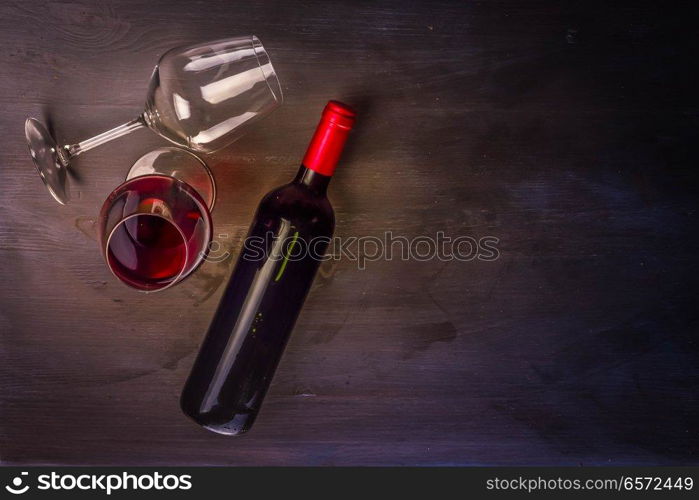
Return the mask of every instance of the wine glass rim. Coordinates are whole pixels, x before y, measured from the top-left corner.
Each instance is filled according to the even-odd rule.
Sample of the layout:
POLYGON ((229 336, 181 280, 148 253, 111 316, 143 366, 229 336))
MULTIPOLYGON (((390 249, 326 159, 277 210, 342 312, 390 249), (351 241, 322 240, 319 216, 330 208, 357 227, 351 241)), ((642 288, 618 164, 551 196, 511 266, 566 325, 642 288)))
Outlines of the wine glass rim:
POLYGON ((267 51, 259 38, 255 35, 251 35, 252 48, 264 80, 268 87, 277 105, 281 105, 283 102, 283 91, 276 71, 267 51), (268 75, 264 68, 268 66, 270 70, 268 75), (263 64, 262 60, 266 61, 263 64))
POLYGON ((195 270, 205 261, 210 249, 209 245, 213 238, 213 227, 209 208, 196 189, 185 182, 173 176, 159 173, 148 173, 127 180, 114 190, 116 191, 130 184, 135 184, 145 178, 152 177, 160 177, 172 180, 181 187, 183 191, 193 199, 202 211, 202 215, 208 222, 207 242, 197 261, 188 269, 186 264, 189 260, 191 252, 189 248, 188 239, 178 224, 173 220, 161 214, 149 212, 145 213, 139 212, 131 214, 118 221, 111 230, 104 245, 104 256, 107 266, 115 277, 126 286, 145 293, 153 293, 167 289, 192 275, 195 270), (109 260, 108 255, 111 240, 117 228, 123 223, 131 218, 140 215, 150 215, 160 217, 165 220, 177 230, 185 247, 185 257, 183 266, 175 277, 166 285, 160 288, 148 289, 135 286, 125 281, 115 273, 109 260))
POLYGON ((104 248, 105 253, 104 258, 110 271, 120 282, 133 289, 147 293, 158 292, 169 288, 180 281, 186 269, 186 264, 189 259, 189 250, 186 237, 180 227, 169 218, 157 213, 134 213, 118 221, 111 230, 104 248), (176 229, 182 241, 185 252, 185 257, 177 275, 170 280, 165 286, 152 289, 139 287, 126 281, 116 273, 110 261, 109 256, 110 242, 117 229, 129 220, 141 216, 151 216, 161 218, 176 229))

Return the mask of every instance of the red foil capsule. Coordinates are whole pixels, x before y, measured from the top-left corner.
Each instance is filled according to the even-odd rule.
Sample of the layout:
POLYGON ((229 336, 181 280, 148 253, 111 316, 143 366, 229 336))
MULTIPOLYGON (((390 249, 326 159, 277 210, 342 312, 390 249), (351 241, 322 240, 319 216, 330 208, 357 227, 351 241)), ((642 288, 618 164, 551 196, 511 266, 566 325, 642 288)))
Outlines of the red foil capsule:
POLYGON ((302 164, 313 171, 326 176, 332 176, 348 136, 355 123, 356 113, 350 106, 337 101, 329 101, 324 109, 319 123, 304 157, 302 164))

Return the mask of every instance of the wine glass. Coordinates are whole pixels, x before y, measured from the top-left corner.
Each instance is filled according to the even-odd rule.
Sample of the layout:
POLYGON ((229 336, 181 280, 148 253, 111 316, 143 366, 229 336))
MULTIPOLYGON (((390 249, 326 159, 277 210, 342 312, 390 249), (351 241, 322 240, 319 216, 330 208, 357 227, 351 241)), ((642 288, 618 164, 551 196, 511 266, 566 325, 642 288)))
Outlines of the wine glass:
MULTIPOLYGON (((46 127, 34 118, 28 118, 25 123, 25 133, 35 166, 51 194, 61 205, 70 200, 66 179, 66 173, 72 159, 86 151, 146 126, 174 144, 196 152, 211 153, 228 145, 242 136, 249 126, 278 107, 283 101, 281 86, 266 50, 256 36, 245 36, 171 49, 161 57, 152 74, 143 113, 131 121, 91 138, 75 144, 59 146, 46 127)), ((207 168, 205 164, 193 162, 191 169, 207 168)))
POLYGON ((210 213, 204 201, 193 187, 172 176, 157 174, 146 174, 127 180, 113 191, 104 203, 99 218, 99 229, 101 250, 108 267, 116 277, 129 286, 147 292, 163 290, 179 282, 192 273, 204 260, 212 235, 212 225, 210 213))

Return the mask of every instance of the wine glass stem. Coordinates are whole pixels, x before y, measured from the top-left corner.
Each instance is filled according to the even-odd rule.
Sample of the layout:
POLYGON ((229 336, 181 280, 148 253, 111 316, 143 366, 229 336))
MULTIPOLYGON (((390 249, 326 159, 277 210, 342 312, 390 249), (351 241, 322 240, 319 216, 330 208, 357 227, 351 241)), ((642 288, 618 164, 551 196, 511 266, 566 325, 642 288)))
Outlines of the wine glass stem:
POLYGON ((130 133, 138 129, 147 126, 142 115, 135 119, 104 132, 98 135, 75 144, 62 146, 65 154, 70 158, 76 156, 96 147, 125 135, 130 133))

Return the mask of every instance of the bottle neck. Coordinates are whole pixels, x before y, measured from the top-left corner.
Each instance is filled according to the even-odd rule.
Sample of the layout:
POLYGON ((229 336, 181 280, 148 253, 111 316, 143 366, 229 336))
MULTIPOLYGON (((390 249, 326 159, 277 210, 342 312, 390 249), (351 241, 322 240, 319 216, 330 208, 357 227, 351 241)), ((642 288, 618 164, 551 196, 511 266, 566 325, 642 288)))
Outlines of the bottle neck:
POLYGON ((301 165, 293 182, 304 186, 317 195, 324 196, 327 191, 327 187, 332 177, 330 176, 323 175, 303 165, 301 165))

